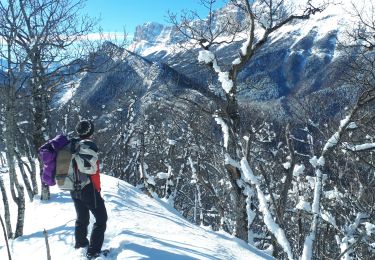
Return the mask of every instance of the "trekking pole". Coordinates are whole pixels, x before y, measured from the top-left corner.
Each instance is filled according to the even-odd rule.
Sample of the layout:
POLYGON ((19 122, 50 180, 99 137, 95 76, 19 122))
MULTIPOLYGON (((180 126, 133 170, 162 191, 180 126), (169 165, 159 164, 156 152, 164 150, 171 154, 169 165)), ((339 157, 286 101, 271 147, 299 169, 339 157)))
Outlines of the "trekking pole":
POLYGON ((3 220, 0 214, 0 219, 4 234, 4 236, 6 244, 8 255, 9 260, 13 259, 11 257, 11 256, 9 247, 8 240, 5 227, 3 220))
POLYGON ((47 252, 47 260, 51 260, 50 249, 48 241, 48 234, 46 230, 44 228, 43 234, 44 232, 46 246, 47 252))

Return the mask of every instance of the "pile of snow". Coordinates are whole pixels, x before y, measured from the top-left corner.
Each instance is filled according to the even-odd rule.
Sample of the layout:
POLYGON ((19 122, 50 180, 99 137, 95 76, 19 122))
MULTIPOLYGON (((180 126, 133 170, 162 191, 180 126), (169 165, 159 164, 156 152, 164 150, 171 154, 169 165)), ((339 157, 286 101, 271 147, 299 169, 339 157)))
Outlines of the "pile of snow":
MULTIPOLYGON (((102 175, 102 194, 106 202, 109 219, 103 248, 110 248, 110 255, 104 259, 205 259, 273 259, 273 258, 224 232, 214 232, 205 228, 197 226, 183 219, 177 211, 164 202, 149 198, 137 189, 127 183, 108 176, 102 175)), ((24 236, 10 242, 12 256, 14 260, 33 259, 46 259, 46 252, 43 232, 45 228, 48 232, 52 260, 65 259, 84 259, 84 250, 73 250, 74 237, 75 211, 69 193, 60 191, 56 186, 51 188, 51 200, 47 202, 36 199, 33 203, 27 203, 24 236)), ((0 259, 7 259, 7 253, 3 236, 0 237, 0 259)), ((90 230, 94 220, 91 216, 90 230)), ((0 213, 4 212, 1 204, 0 213)), ((12 214, 13 220, 16 214, 12 214)))

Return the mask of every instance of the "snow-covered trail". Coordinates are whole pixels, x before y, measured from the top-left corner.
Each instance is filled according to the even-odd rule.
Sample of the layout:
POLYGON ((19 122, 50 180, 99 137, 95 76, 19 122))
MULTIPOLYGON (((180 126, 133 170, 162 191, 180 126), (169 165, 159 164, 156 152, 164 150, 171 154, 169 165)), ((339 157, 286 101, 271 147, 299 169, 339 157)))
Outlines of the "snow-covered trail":
MULTIPOLYGON (((223 232, 214 232, 192 224, 181 217, 178 212, 163 201, 149 198, 137 189, 126 183, 117 179, 103 175, 102 180, 103 195, 109 216, 105 240, 103 248, 111 248, 110 255, 104 259, 155 259, 160 260, 201 259, 274 259, 241 241, 223 232)), ((24 232, 24 236, 10 242, 13 259, 19 260, 30 259, 46 259, 46 252, 43 232, 45 228, 48 232, 52 259, 82 259, 83 250, 73 250, 74 234, 75 212, 69 193, 59 191, 57 187, 51 187, 51 199, 48 203, 37 200, 27 205, 27 213, 24 232)), ((0 237, 0 259, 6 259, 7 254, 3 237, 0 237)))

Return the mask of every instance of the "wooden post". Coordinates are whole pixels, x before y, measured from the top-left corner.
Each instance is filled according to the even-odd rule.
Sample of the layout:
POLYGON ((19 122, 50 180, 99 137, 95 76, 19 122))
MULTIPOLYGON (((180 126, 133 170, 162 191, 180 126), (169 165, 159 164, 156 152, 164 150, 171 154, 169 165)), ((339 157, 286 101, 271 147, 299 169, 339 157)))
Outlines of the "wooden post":
POLYGON ((48 233, 44 228, 44 233, 43 231, 45 238, 46 247, 47 251, 47 260, 51 260, 50 249, 48 239, 48 233))
POLYGON ((2 218, 0 214, 0 218, 1 224, 3 229, 4 237, 6 244, 8 255, 8 259, 10 260, 12 259, 11 256, 9 247, 7 235, 4 223, 2 218))

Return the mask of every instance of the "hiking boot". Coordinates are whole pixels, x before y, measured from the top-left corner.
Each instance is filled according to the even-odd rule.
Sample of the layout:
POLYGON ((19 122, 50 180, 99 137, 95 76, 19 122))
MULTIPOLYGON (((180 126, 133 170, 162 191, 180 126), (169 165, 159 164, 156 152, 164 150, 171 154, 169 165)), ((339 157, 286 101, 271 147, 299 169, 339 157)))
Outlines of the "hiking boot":
POLYGON ((74 247, 75 249, 84 248, 88 247, 89 245, 89 241, 88 240, 83 243, 76 243, 74 247))
POLYGON ((103 256, 105 257, 108 256, 108 255, 110 251, 110 249, 104 249, 106 250, 102 250, 99 252, 93 253, 87 252, 86 255, 87 259, 94 259, 98 257, 103 256))
POLYGON ((87 252, 86 255, 87 259, 94 259, 100 256, 102 254, 100 252, 92 253, 87 252))

